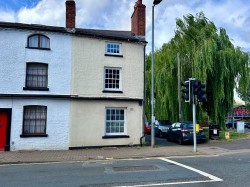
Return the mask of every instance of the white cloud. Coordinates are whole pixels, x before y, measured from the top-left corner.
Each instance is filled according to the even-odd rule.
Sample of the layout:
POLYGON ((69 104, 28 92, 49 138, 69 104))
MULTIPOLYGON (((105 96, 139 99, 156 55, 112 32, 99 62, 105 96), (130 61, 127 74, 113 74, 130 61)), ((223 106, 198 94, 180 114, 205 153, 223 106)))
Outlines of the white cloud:
MULTIPOLYGON (((250 10, 250 1, 242 0, 188 0, 163 0, 159 5, 155 6, 155 44, 156 48, 160 48, 162 44, 167 42, 174 36, 174 32, 176 28, 175 24, 176 18, 183 18, 183 15, 192 14, 194 15, 202 10, 208 19, 214 22, 217 27, 222 27, 226 29, 229 36, 233 40, 234 44, 238 45, 250 51, 250 18, 249 14, 250 10)), ((76 26, 82 28, 90 28, 114 30, 131 30, 131 17, 136 0, 75 0, 77 9, 76 22, 76 26)), ((3 10, 0 9, 0 21, 18 22, 60 26, 65 26, 65 0, 41 0, 36 6, 29 8, 25 7, 21 8, 18 12, 3 10)), ((151 51, 152 11, 152 0, 143 0, 143 3, 147 6, 146 13, 146 38, 148 42, 147 51, 151 51)))
POLYGON ((64 26, 65 20, 65 9, 64 2, 60 0, 41 0, 35 7, 31 8, 27 8, 25 7, 20 9, 18 13, 17 20, 19 22, 37 24, 51 25, 58 26, 64 26))
POLYGON ((0 19, 1 21, 10 22, 16 22, 16 20, 15 16, 16 16, 14 11, 1 11, 0 9, 0 19))

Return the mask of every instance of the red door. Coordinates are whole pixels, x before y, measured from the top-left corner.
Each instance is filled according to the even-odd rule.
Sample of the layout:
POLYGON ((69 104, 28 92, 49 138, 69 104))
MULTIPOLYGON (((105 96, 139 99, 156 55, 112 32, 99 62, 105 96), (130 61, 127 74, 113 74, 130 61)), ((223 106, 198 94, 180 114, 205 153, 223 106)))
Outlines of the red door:
POLYGON ((5 149, 6 142, 7 128, 7 112, 0 112, 0 151, 4 151, 5 149))

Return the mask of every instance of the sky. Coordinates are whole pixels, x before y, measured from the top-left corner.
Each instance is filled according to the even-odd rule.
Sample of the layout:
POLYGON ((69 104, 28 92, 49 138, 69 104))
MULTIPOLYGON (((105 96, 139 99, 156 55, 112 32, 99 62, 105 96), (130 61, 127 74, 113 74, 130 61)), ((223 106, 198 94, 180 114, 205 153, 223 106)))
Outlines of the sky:
MULTIPOLYGON (((176 29, 175 18, 183 18, 184 15, 191 14, 195 15, 202 11, 209 20, 215 23, 217 28, 225 28, 230 39, 235 46, 241 47, 243 51, 250 52, 250 0, 161 0, 163 1, 154 8, 155 26, 155 49, 161 48, 162 44, 168 42, 174 35, 176 29)), ((76 4, 76 27, 79 28, 105 29, 110 30, 131 30, 131 17, 134 5, 137 0, 75 0, 76 4)), ((54 26, 65 26, 65 0, 0 0, 0 21, 24 23, 49 25, 54 26)), ((146 40, 149 42, 146 48, 146 52, 151 52, 152 24, 152 8, 153 0, 143 0, 143 2, 146 6, 146 40)))
MULTIPOLYGON (((240 47, 245 51, 250 52, 250 0, 163 0, 160 4, 155 7, 155 47, 156 49, 161 47, 163 43, 167 43, 174 35, 176 27, 175 22, 177 18, 183 18, 183 15, 192 14, 194 15, 202 11, 209 20, 215 23, 217 28, 225 28, 233 44, 240 47)), ((77 13, 76 18, 76 27, 81 28, 105 29, 112 30, 130 30, 131 26, 131 17, 134 5, 137 0, 75 0, 77 13)), ((0 21, 39 24, 57 26, 65 26, 65 0, 0 0, 0 21)), ((149 42, 146 49, 148 53, 151 51, 152 25, 152 4, 153 0, 143 0, 143 2, 146 6, 146 39, 149 42)))

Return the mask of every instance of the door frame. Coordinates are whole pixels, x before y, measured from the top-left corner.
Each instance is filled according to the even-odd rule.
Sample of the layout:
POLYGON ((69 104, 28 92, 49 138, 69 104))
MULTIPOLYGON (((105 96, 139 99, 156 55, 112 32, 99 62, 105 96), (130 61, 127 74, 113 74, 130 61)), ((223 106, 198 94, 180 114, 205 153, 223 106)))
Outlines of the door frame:
POLYGON ((7 114, 7 122, 6 137, 6 144, 4 150, 5 151, 10 151, 10 142, 11 126, 11 119, 12 109, 10 108, 0 108, 0 112, 6 112, 7 114))

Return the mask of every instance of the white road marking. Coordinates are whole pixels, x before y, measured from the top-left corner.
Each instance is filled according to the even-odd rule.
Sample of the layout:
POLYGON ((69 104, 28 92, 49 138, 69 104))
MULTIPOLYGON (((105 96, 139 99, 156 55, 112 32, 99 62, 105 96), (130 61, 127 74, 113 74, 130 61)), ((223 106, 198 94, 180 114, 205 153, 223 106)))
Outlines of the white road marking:
POLYGON ((183 184, 189 184, 202 183, 219 182, 223 181, 223 179, 221 179, 215 176, 210 174, 197 169, 191 167, 174 161, 164 158, 158 158, 158 159, 174 164, 178 166, 183 167, 192 171, 200 174, 204 176, 209 178, 211 180, 195 181, 191 181, 177 182, 163 183, 159 183, 145 184, 139 185, 121 186, 115 186, 118 187, 142 187, 157 186, 161 186, 183 184))
POLYGON ((138 185, 122 186, 113 186, 116 187, 143 187, 156 186, 160 186, 173 185, 188 184, 204 183, 214 182, 216 181, 209 180, 206 180, 202 181, 194 181, 178 182, 163 183, 147 184, 138 185))
POLYGON ((160 158, 161 160, 172 163, 173 164, 183 167, 190 170, 198 173, 204 176, 209 178, 213 181, 220 182, 218 181, 223 181, 223 179, 221 179, 215 176, 202 171, 191 167, 177 162, 164 158, 160 158))

